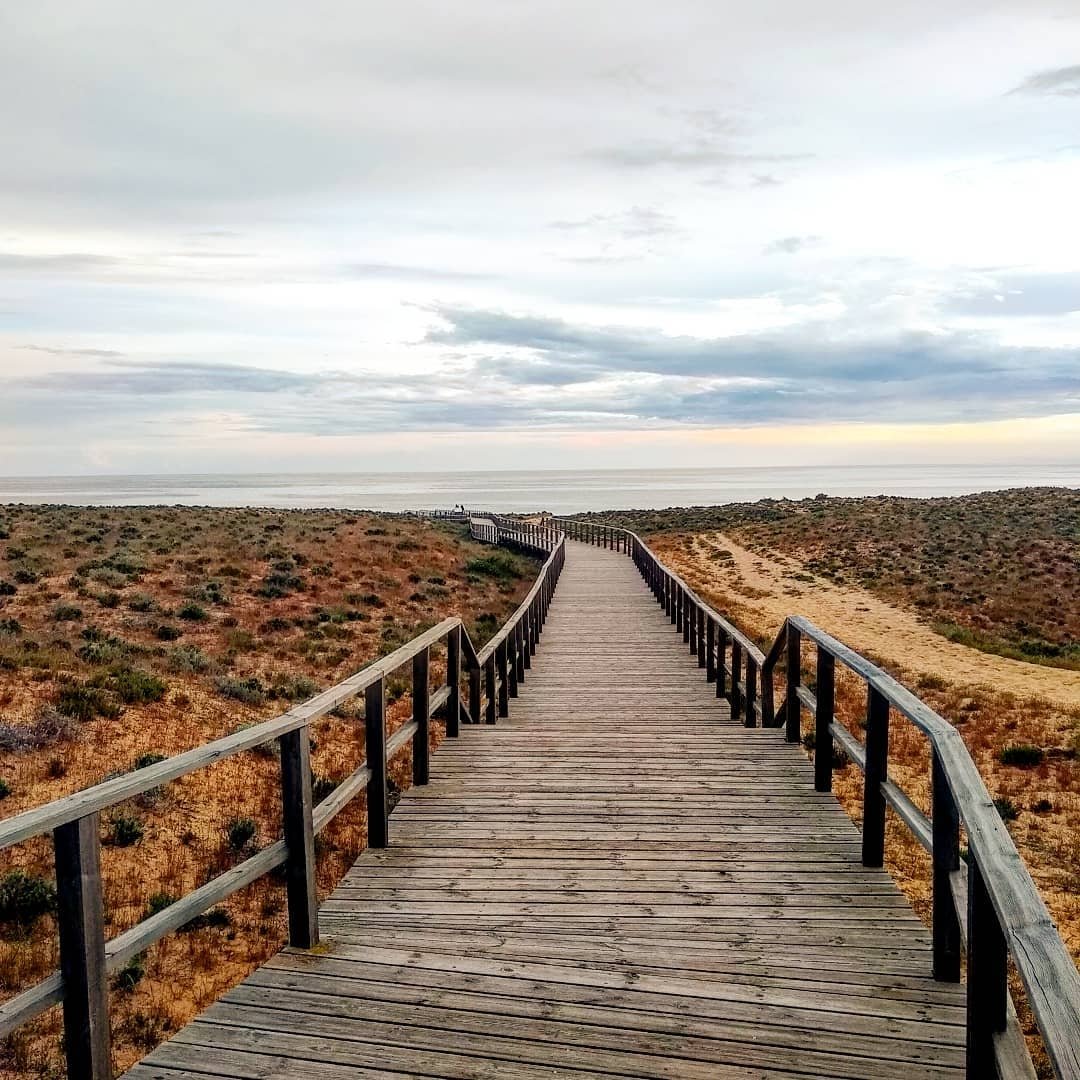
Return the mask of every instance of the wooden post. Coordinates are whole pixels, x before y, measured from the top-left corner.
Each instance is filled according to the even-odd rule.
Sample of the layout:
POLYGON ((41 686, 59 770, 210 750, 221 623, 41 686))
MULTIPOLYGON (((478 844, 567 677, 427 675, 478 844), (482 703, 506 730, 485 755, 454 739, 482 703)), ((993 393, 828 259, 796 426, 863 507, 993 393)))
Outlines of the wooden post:
POLYGON ((705 614, 702 608, 698 608, 697 613, 696 636, 698 668, 706 668, 706 657, 705 614))
POLYGON ((520 618, 514 628, 513 636, 514 644, 514 655, 517 667, 517 681, 519 685, 525 681, 525 673, 526 665, 525 661, 524 628, 522 620, 520 618))
POLYGON ((388 843, 388 795, 387 786, 384 679, 380 679, 367 687, 365 694, 365 725, 366 763, 371 773, 367 789, 368 846, 372 848, 385 848, 388 843))
POLYGON ((958 809, 938 753, 932 752, 933 909, 933 976, 938 981, 959 982, 961 971, 961 930, 950 884, 950 876, 960 868, 958 809))
POLYGON ((879 867, 883 866, 886 817, 886 802, 880 786, 887 779, 889 724, 889 704, 887 699, 872 687, 868 687, 863 811, 862 834, 862 860, 864 866, 879 867))
POLYGON ((835 659, 820 643, 817 647, 815 732, 814 759, 815 791, 827 792, 832 790, 833 735, 830 728, 834 718, 835 700, 835 659))
POLYGON ((460 625, 449 630, 447 637, 447 684, 449 691, 446 709, 446 737, 458 737, 460 728, 460 664, 461 652, 460 625))
POLYGON ((731 716, 734 721, 740 718, 740 672, 743 650, 740 642, 733 636, 731 644, 731 675, 730 694, 731 716))
POLYGON ((510 673, 508 662, 508 639, 504 638, 496 647, 495 653, 498 667, 498 716, 504 718, 508 716, 509 706, 510 673))
POLYGON ((744 716, 744 726, 750 728, 756 727, 757 721, 755 709, 755 703, 757 696, 758 669, 757 662, 747 651, 744 658, 745 673, 745 696, 743 704, 744 716))
POLYGON ((787 683, 786 718, 786 741, 798 743, 801 739, 801 708, 797 690, 801 683, 801 632, 788 623, 787 630, 786 667, 787 683))
POLYGON ((691 614, 691 605, 688 591, 684 588, 680 587, 680 613, 681 619, 680 628, 682 632, 684 643, 689 644, 690 640, 691 614))
POLYGON ((485 721, 489 724, 495 724, 497 716, 496 664, 495 653, 492 652, 485 663, 484 668, 485 690, 485 721))
POLYGON ((532 653, 531 646, 532 631, 531 626, 531 608, 526 608, 521 617, 520 625, 521 629, 521 649, 523 676, 525 670, 531 670, 531 657, 532 653))
POLYGON ((506 646, 506 659, 508 666, 508 675, 507 684, 509 696, 515 699, 518 695, 518 674, 515 637, 517 629, 512 627, 505 640, 506 646))
POLYGON ((973 855, 968 862, 968 942, 966 1076, 968 1080, 997 1077, 993 1035, 1005 1029, 1008 1015, 1007 950, 1005 938, 976 860, 973 855))
POLYGON ((479 665, 469 669, 468 675, 469 689, 469 705, 468 710, 470 723, 477 724, 481 722, 481 681, 482 673, 479 665))
POLYGON ((697 606, 691 603, 688 607, 686 623, 686 630, 685 639, 689 645, 689 651, 696 656, 697 650, 697 645, 698 611, 697 606))
POLYGON ((422 785, 429 783, 430 767, 430 733, 429 729, 430 697, 429 680, 430 650, 426 648, 413 657, 412 666, 413 683, 412 687, 413 719, 417 725, 413 740, 413 784, 422 785))
POLYGON ((706 666, 707 682, 714 682, 716 678, 716 659, 715 655, 716 643, 716 624, 714 619, 710 616, 707 620, 706 633, 706 666))
POLYGON ((728 634, 722 627, 718 627, 717 655, 716 668, 716 698, 726 698, 726 688, 727 674, 726 667, 727 663, 726 656, 727 650, 728 634))
POLYGON ((279 740, 281 756, 281 788, 284 838, 287 850, 285 868, 289 934, 289 945, 307 950, 318 944, 318 905, 313 820, 313 801, 309 730, 306 726, 281 736, 279 740))
POLYGON ((54 852, 57 883, 57 917, 60 951, 60 968, 65 992, 63 1009, 64 1041, 68 1076, 74 1080, 112 1080, 108 989, 106 969, 103 906, 100 864, 99 814, 92 813, 54 829, 54 852))

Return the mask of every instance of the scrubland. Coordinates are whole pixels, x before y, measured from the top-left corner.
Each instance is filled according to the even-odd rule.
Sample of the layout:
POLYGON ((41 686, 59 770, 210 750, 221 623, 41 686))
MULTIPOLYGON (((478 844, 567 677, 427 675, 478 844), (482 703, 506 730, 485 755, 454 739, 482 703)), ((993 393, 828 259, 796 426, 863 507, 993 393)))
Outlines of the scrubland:
MULTIPOLYGON (((448 615, 460 614, 477 644, 487 640, 530 587, 538 565, 526 558, 479 547, 457 526, 360 513, 197 509, 116 509, 0 506, 0 816, 4 818, 268 718, 352 673, 448 615)), ((281 836, 279 764, 273 746, 235 756, 148 793, 103 815, 101 829, 107 936, 114 936, 281 836)), ((151 948, 114 978, 111 998, 116 1068, 124 1069, 279 948, 285 937, 284 891, 280 878, 271 874, 151 948)), ((47 837, 0 852, 0 997, 8 998, 56 969, 55 885, 47 837)), ((353 702, 316 724, 312 733, 313 780, 317 800, 359 765, 364 756, 363 702, 353 702)), ((8 1038, 0 1053, 0 1076, 63 1076, 58 1008, 8 1038)), ((319 894, 328 893, 364 846, 366 811, 361 796, 318 838, 319 894)), ((388 725, 393 730, 409 715, 407 672, 388 683, 388 725)), ((408 786, 412 767, 407 748, 390 769, 395 787, 408 786)), ((433 684, 444 670, 434 657, 433 684)))

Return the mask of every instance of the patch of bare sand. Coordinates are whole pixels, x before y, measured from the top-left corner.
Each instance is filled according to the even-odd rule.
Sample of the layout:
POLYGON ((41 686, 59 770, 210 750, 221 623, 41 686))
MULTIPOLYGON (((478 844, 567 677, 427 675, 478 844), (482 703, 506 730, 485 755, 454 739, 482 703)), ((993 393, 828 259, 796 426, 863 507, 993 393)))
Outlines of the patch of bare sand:
POLYGON ((694 536, 690 550, 673 546, 667 554, 687 579, 706 592, 720 590, 735 600, 738 606, 754 612, 775 632, 788 614, 802 614, 856 650, 882 656, 917 674, 936 675, 958 684, 981 685, 1025 697, 1038 696, 1069 708, 1080 707, 1080 672, 1032 664, 986 653, 950 641, 935 632, 915 614, 889 604, 858 587, 837 585, 810 573, 798 559, 781 555, 767 557, 743 548, 726 535, 716 532, 694 536))

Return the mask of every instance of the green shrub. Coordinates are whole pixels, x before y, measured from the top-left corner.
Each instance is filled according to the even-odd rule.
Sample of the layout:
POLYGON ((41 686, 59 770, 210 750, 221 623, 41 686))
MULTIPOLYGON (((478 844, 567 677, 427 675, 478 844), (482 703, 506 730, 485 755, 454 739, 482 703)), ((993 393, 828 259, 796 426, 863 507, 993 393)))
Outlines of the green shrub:
POLYGON ((164 623, 157 626, 155 630, 155 635, 158 640, 169 642, 179 639, 183 633, 182 629, 173 625, 164 623))
POLYGON ((249 817, 233 817, 227 824, 225 828, 225 834, 228 847, 235 852, 242 852, 254 843, 257 832, 257 823, 249 817))
POLYGON ((122 667, 110 670, 107 686, 126 704, 137 704, 155 702, 163 699, 168 688, 161 679, 154 675, 136 668, 122 667))
POLYGON ((488 555, 471 559, 466 563, 465 568, 467 574, 492 577, 498 580, 507 581, 518 579, 522 576, 522 571, 516 560, 503 553, 493 553, 488 555))
POLYGON ((128 605, 130 610, 143 613, 153 611, 156 605, 155 599, 145 594, 137 594, 129 598, 128 605))
POLYGON ((1016 820, 1019 816, 1020 810, 1012 800, 1007 797, 1002 796, 993 800, 994 805, 1003 821, 1007 823, 1016 820))
POLYGON ((213 667, 213 662, 208 656, 195 646, 186 645, 176 647, 169 652, 167 658, 167 665, 170 671, 180 674, 187 673, 205 673, 213 667))
POLYGON ((266 698, 266 690, 260 679, 254 675, 243 679, 230 676, 220 676, 215 681, 215 686, 219 694, 228 698, 252 705, 262 704, 266 698))
POLYGON ((303 675, 275 676, 267 695, 273 700, 301 701, 308 699, 318 693, 320 688, 318 683, 303 675))
POLYGON ((139 770, 161 762, 167 760, 166 755, 154 752, 148 752, 137 757, 133 765, 133 770, 139 770))
POLYGON ((14 596, 17 592, 17 589, 15 585, 3 579, 0 579, 0 597, 14 596))
POLYGON ((39 574, 35 571, 27 567, 20 567, 13 573, 14 581, 18 584, 31 585, 36 583, 39 579, 39 574))
POLYGON ((15 870, 0 878, 0 923, 13 923, 25 928, 29 927, 42 915, 52 913, 56 907, 56 891, 50 882, 43 878, 15 870))
POLYGON ((83 618, 83 613, 81 609, 75 605, 66 603, 57 603, 52 610, 51 616, 53 622, 78 621, 83 618))
POLYGON ((146 972, 145 962, 146 953, 140 953, 130 959, 127 963, 116 975, 114 981, 114 988, 119 991, 132 991, 145 976, 146 972))
POLYGON ((204 621, 208 619, 208 614, 204 608, 199 604, 195 602, 189 602, 181 606, 177 613, 178 617, 187 621, 204 621))
POLYGON ((120 715, 121 708, 107 691, 101 687, 69 680, 61 684, 55 704, 57 711, 64 715, 80 721, 90 721, 100 717, 113 719, 120 715))
POLYGON ((10 785, 4 778, 0 777, 0 800, 4 799, 10 795, 12 790, 10 785))
POLYGON ((318 775, 312 772, 312 793, 314 802, 319 803, 334 791, 339 785, 339 781, 335 781, 327 777, 318 775))
POLYGON ((1042 764, 1045 757, 1044 751, 1040 748, 1029 744, 1014 744, 1005 747, 999 753, 998 758, 1001 764, 1022 767, 1034 767, 1042 764))
POLYGON ((154 894, 149 898, 144 918, 151 917, 166 909, 176 903, 178 898, 173 895, 166 892, 160 892, 154 894))
POLYGON ((142 822, 136 817, 119 813, 113 816, 110 820, 111 833, 109 839, 112 844, 118 847, 126 847, 134 844, 143 838, 145 831, 142 822))

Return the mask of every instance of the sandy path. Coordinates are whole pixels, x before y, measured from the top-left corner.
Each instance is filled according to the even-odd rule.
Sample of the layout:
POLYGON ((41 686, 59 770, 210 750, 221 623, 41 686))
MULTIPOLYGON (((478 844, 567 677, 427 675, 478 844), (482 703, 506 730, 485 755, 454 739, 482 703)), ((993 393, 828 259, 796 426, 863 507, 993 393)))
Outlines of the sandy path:
POLYGON ((917 615, 893 606, 857 587, 839 586, 814 575, 813 583, 798 580, 792 575, 809 573, 799 560, 783 555, 765 557, 743 548, 726 535, 716 532, 694 537, 692 552, 669 549, 669 556, 694 584, 732 595, 740 605, 758 614, 771 631, 777 629, 787 614, 800 613, 857 650, 883 656, 917 674, 936 674, 958 684, 984 685, 1022 697, 1036 695, 1071 708, 1080 707, 1080 672, 1026 663, 981 652, 950 641, 932 631, 917 615), (716 550, 730 551, 731 559, 717 559, 716 550))

